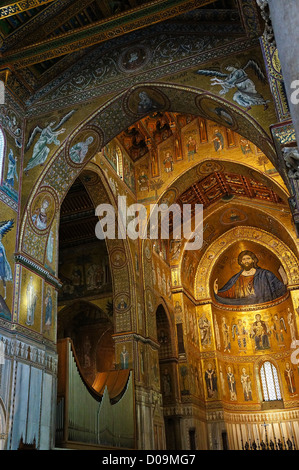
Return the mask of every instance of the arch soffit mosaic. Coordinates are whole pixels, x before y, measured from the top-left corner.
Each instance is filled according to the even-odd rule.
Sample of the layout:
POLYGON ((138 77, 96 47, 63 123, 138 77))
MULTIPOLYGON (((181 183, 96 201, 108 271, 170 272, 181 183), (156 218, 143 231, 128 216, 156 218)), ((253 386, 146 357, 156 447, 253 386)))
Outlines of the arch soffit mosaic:
MULTIPOLYGON (((64 156, 63 160, 67 159, 65 154, 70 142, 76 137, 79 132, 89 129, 99 134, 100 143, 102 147, 108 143, 122 131, 149 113, 153 109, 140 113, 136 106, 136 98, 141 92, 152 93, 157 99, 160 111, 170 111, 198 115, 210 120, 214 117, 215 122, 224 126, 242 135, 260 148, 275 166, 275 150, 270 138, 260 124, 238 107, 203 90, 195 88, 190 88, 174 85, 150 83, 152 84, 141 84, 125 92, 121 93, 111 100, 105 103, 95 112, 89 116, 72 131, 47 164, 38 179, 36 184, 31 192, 28 203, 32 203, 32 198, 36 193, 38 188, 43 182, 45 176, 55 164, 60 156, 64 156), (205 98, 213 108, 221 106, 231 117, 231 126, 217 116, 216 111, 212 117, 211 112, 207 114, 199 103, 205 98)), ((76 177, 79 172, 75 165, 71 165, 69 179, 75 174, 76 177)), ((67 188, 63 187, 64 192, 67 192, 67 188)))
MULTIPOLYGON (((110 268, 112 275, 112 280, 114 288, 114 292, 124 292, 124 287, 126 287, 126 293, 130 298, 130 293, 134 286, 134 282, 131 282, 135 274, 132 265, 132 258, 129 244, 127 239, 106 239, 106 244, 109 255, 110 264, 110 268), (118 262, 116 263, 112 262, 116 259, 117 256, 118 262), (124 286, 124 280, 126 280, 126 286, 124 286)), ((112 204, 115 210, 117 225, 117 208, 114 196, 107 181, 103 170, 93 163, 89 162, 82 173, 82 177, 83 183, 96 209, 99 204, 108 203, 112 204), (90 179, 84 177, 87 175, 93 175, 90 179)))
MULTIPOLYGON (((115 315, 114 317, 115 331, 124 330, 131 330, 134 319, 135 305, 131 301, 134 295, 133 269, 131 265, 132 258, 129 254, 129 249, 127 240, 106 240, 106 245, 109 256, 112 279, 113 291, 119 293, 126 297, 126 311, 119 311, 117 307, 117 301, 114 309, 115 315), (112 262, 117 257, 122 261, 121 265, 112 262)), ((88 164, 80 173, 82 181, 95 207, 99 204, 104 203, 111 203, 115 208, 115 201, 105 177, 101 169, 97 165, 88 164)), ((39 235, 40 240, 41 256, 40 263, 42 263, 43 256, 43 252, 47 247, 47 238, 49 234, 50 226, 45 235, 39 235)), ((57 216, 59 216, 59 209, 62 202, 67 193, 67 190, 60 201, 56 194, 56 208, 57 216)), ((37 193, 38 195, 50 190, 43 187, 37 193)), ((31 215, 33 211, 27 210, 27 217, 31 215)))
MULTIPOLYGON (((132 265, 132 258, 129 245, 127 239, 106 239, 106 245, 109 256, 110 267, 114 296, 114 318, 115 332, 122 330, 130 330, 135 321, 135 316, 136 306, 132 300, 136 297, 135 292, 134 271, 132 265), (125 308, 117 306, 122 298, 125 302, 125 308)), ((93 203, 95 208, 100 204, 107 203, 112 204, 117 216, 117 209, 115 200, 104 173, 101 168, 94 164, 89 162, 81 173, 81 179, 93 203)))
MULTIPOLYGON (((258 122, 251 116, 242 109, 229 101, 201 88, 183 86, 176 84, 147 83, 136 85, 126 92, 124 96, 123 107, 127 116, 131 116, 134 120, 130 123, 132 124, 147 114, 137 113, 136 98, 140 92, 146 92, 153 101, 157 102, 160 111, 166 111, 196 115, 200 116, 217 124, 222 125, 246 138, 262 150, 272 163, 276 167, 276 153, 272 141, 268 133, 268 129, 264 129, 262 124, 258 122), (223 114, 219 117, 219 109, 223 114)), ((118 135, 119 129, 114 135, 118 135)))
POLYGON ((27 248, 26 253, 41 263, 42 254, 45 250, 48 230, 36 235, 30 226, 30 214, 35 197, 44 191, 50 193, 55 207, 54 213, 58 212, 61 203, 72 183, 80 173, 91 156, 79 165, 70 165, 66 152, 70 142, 76 139, 77 133, 91 130, 97 134, 99 139, 99 148, 101 148, 126 127, 137 121, 143 116, 147 115, 149 111, 140 114, 136 108, 136 95, 145 90, 150 93, 154 93, 159 103, 161 110, 172 110, 197 114, 201 114, 201 109, 197 103, 201 99, 206 98, 211 100, 211 104, 218 106, 222 104, 231 116, 233 124, 231 128, 243 135, 259 147, 275 165, 275 152, 272 144, 268 136, 259 124, 235 106, 200 89, 193 89, 180 86, 165 85, 150 83, 152 84, 139 85, 124 93, 120 93, 117 97, 106 103, 98 110, 90 116, 72 132, 49 161, 42 172, 31 192, 21 227, 19 251, 23 251, 25 239, 27 248), (104 122, 108 127, 103 129, 104 122), (115 122, 115 115, 119 116, 115 122), (113 122, 115 126, 108 125, 113 122), (33 241, 30 245, 29 238, 33 241))

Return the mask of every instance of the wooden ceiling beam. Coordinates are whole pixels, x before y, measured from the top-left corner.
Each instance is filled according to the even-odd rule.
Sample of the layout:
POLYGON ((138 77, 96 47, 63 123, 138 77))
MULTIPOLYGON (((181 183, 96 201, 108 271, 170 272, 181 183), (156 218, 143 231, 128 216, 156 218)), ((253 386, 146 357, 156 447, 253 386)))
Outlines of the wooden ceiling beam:
POLYGON ((27 45, 34 42, 34 43, 39 42, 44 39, 75 16, 90 5, 95 0, 73 0, 71 5, 67 6, 63 11, 51 18, 37 29, 29 34, 25 39, 25 45, 27 45))
POLYGON ((108 40, 166 20, 209 4, 214 3, 215 0, 155 0, 112 17, 75 30, 19 49, 5 52, 0 59, 0 69, 12 64, 15 69, 22 68, 87 48, 108 40))
POLYGON ((96 2, 99 8, 104 16, 104 17, 108 17, 112 14, 110 5, 108 0, 96 0, 96 2))

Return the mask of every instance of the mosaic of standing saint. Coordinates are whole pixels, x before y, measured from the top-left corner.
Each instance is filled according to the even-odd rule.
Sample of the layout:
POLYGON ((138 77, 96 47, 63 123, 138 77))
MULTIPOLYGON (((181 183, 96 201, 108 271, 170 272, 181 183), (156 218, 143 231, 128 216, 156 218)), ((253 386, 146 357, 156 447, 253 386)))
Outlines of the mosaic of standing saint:
POLYGON ((6 303, 6 295, 7 281, 12 281, 13 279, 12 270, 6 255, 6 250, 3 243, 3 238, 12 228, 14 224, 14 220, 10 220, 8 221, 4 221, 0 222, 0 280, 2 281, 4 292, 3 298, 0 294, 0 316, 7 319, 10 319, 10 312, 8 307, 6 303))

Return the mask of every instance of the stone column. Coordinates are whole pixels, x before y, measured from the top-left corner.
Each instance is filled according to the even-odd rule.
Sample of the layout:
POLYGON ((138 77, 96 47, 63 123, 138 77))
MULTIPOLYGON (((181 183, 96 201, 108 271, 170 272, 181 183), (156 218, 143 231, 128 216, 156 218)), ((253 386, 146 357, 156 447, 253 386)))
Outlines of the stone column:
POLYGON ((270 18, 273 30, 284 79, 285 87, 292 119, 296 134, 297 142, 299 142, 299 56, 298 52, 299 36, 299 9, 297 0, 268 0, 270 12, 270 18))

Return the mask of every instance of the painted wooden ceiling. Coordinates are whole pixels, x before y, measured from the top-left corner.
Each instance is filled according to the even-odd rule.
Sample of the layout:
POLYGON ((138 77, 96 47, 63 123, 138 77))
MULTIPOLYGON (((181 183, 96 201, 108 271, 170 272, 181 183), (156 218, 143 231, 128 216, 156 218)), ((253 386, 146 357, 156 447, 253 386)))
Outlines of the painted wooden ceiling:
POLYGON ((226 200, 230 200, 234 196, 257 200, 267 202, 271 202, 275 204, 284 204, 284 202, 273 189, 269 188, 266 184, 257 180, 252 177, 245 176, 241 174, 237 174, 221 172, 214 172, 195 184, 194 184, 183 194, 179 198, 178 204, 202 204, 205 208, 221 199, 226 200))
POLYGON ((178 132, 180 133, 182 128, 197 118, 197 117, 190 114, 182 114, 166 112, 155 112, 141 119, 117 136, 118 141, 126 150, 133 161, 135 162, 150 152, 152 148, 157 146, 178 132))
POLYGON ((94 206, 80 178, 78 178, 71 187, 61 206, 59 236, 60 248, 67 246, 79 244, 84 242, 97 240, 95 234, 95 226, 98 220, 95 216, 95 211, 94 206))
POLYGON ((26 2, 1 1, 0 10, 0 72, 7 70, 18 75, 18 79, 23 79, 24 87, 28 82, 25 75, 30 73, 36 80, 36 89, 42 84, 53 78, 53 73, 48 74, 56 66, 56 74, 60 73, 78 61, 87 50, 112 39, 163 22, 188 22, 191 28, 193 23, 200 21, 207 23, 211 22, 221 24, 225 31, 225 25, 234 21, 239 27, 236 34, 241 37, 246 37, 246 27, 241 11, 241 0, 102 0, 33 0, 26 2), (198 12, 204 12, 203 16, 198 16, 198 12))

